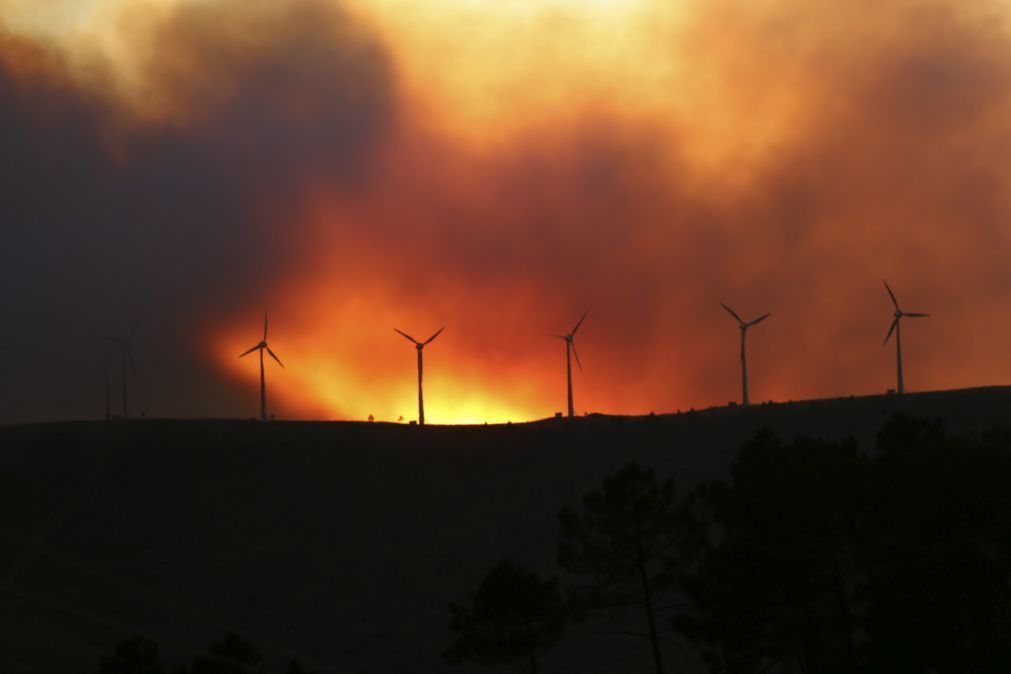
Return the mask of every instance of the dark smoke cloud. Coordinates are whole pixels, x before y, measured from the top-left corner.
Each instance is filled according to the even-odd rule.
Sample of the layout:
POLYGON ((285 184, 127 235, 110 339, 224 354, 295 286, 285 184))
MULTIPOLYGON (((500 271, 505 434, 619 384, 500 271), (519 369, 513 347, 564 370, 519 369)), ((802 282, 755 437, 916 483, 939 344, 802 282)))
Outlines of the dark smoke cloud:
POLYGON ((91 416, 101 412, 102 333, 126 334, 137 317, 145 318, 137 345, 142 382, 134 410, 147 407, 165 414, 236 413, 235 393, 213 373, 199 336, 209 323, 239 306, 264 305, 274 278, 296 263, 304 244, 298 228, 300 193, 311 179, 351 191, 365 179, 395 115, 391 66, 382 45, 348 17, 317 2, 235 13, 231 2, 186 5, 142 35, 149 52, 142 60, 146 91, 158 92, 155 114, 143 119, 131 116, 113 90, 81 82, 59 54, 8 35, 0 41, 0 145, 0 218, 5 233, 0 272, 0 308, 4 317, 0 340, 7 343, 3 419, 91 416))

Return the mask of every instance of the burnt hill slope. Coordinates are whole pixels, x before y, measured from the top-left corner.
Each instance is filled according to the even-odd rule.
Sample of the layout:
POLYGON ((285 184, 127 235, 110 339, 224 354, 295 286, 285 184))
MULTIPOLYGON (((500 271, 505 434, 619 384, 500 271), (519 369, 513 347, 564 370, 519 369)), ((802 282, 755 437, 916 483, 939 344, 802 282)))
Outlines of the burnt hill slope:
MULTIPOLYGON (((1005 425, 1011 405, 1011 387, 959 391, 804 402, 638 418, 598 416, 503 426, 421 428, 392 424, 151 420, 122 423, 67 423, 0 427, 0 671, 81 674, 120 638, 137 631, 161 641, 171 659, 188 657, 228 631, 241 632, 265 654, 265 672, 282 671, 292 656, 325 672, 450 672, 438 654, 449 642, 447 602, 462 599, 502 555, 548 574, 555 573, 556 513, 630 460, 675 478, 682 495, 700 480, 724 477, 740 445, 765 426, 782 435, 853 436, 869 449, 879 428, 895 413, 942 417, 951 433, 1005 425)), ((649 671, 648 652, 637 643, 598 637, 589 626, 574 629, 544 661, 544 672, 649 671)))

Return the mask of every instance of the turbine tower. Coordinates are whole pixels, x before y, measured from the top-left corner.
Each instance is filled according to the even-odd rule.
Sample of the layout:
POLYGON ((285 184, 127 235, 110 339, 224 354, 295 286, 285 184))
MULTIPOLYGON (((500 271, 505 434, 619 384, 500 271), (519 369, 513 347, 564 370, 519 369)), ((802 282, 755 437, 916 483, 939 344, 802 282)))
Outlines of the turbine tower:
POLYGON ((742 405, 747 406, 750 404, 749 399, 746 354, 746 337, 748 328, 749 328, 763 321, 771 315, 771 313, 767 313, 752 321, 748 322, 743 321, 738 314, 725 304, 721 302, 721 305, 738 323, 741 335, 741 343, 740 356, 742 371, 742 405))
MULTIPOLYGON (((141 322, 139 318, 135 323, 133 328, 126 339, 109 335, 105 335, 104 340, 115 344, 120 348, 121 362, 122 392, 122 417, 124 420, 129 418, 128 394, 128 367, 131 374, 136 378, 136 370, 132 352, 132 347, 133 341, 141 322)), ((108 380, 108 375, 106 372, 106 377, 108 380)))
POLYGON ((574 342, 574 336, 589 312, 584 313, 570 333, 563 335, 553 335, 556 337, 565 341, 566 346, 567 386, 567 393, 568 417, 574 417, 573 392, 572 382, 571 355, 574 354, 581 373, 582 367, 574 342))
POLYGON ((267 311, 265 309, 263 337, 260 342, 243 353, 238 357, 241 358, 255 351, 259 351, 260 379, 261 387, 261 421, 267 421, 266 390, 265 383, 264 350, 283 368, 285 367, 276 354, 271 350, 267 343, 268 325, 267 311))
POLYGON ((903 375, 901 343, 900 326, 900 322, 903 317, 928 317, 930 314, 914 312, 905 312, 901 310, 897 301, 895 294, 885 280, 884 284, 893 304, 895 309, 893 321, 882 346, 886 345, 894 331, 896 338, 897 370, 897 392, 902 395, 905 391, 903 375))
POLYGON ((107 342, 103 341, 104 371, 104 387, 105 409, 105 418, 108 422, 111 418, 110 391, 109 359, 108 352, 108 346, 107 342))
POLYGON ((422 382, 423 378, 423 350, 426 345, 430 343, 438 337, 444 329, 444 325, 433 335, 423 342, 420 342, 401 330, 394 328, 395 331, 416 345, 417 353, 418 381, 418 389, 419 425, 424 425, 425 423, 422 382))

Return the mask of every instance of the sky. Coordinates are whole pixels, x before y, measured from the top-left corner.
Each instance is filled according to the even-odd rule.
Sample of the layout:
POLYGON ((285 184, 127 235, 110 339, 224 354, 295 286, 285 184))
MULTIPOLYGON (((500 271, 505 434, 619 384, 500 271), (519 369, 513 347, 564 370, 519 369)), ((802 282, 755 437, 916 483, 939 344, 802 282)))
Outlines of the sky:
POLYGON ((576 411, 642 415, 718 405, 740 398, 739 331, 721 301, 748 319, 773 312, 747 335, 752 402, 884 393, 895 386, 895 348, 882 345, 894 311, 881 281, 887 279, 905 310, 932 314, 902 323, 906 387, 912 391, 1005 384, 1011 379, 1011 11, 1007 0, 910 0, 833 2, 802 0, 203 0, 0 0, 0 423, 102 417, 107 357, 114 413, 120 408, 120 356, 101 337, 128 334, 138 319, 129 407, 150 417, 251 417, 259 414, 258 363, 237 355, 260 341, 264 311, 270 309, 269 343, 287 367, 267 362, 268 405, 279 419, 416 419, 416 351, 394 328, 420 339, 446 328, 425 350, 426 420, 431 424, 540 419, 565 409, 565 345, 556 338, 589 312, 575 340, 584 370, 573 372, 576 411))

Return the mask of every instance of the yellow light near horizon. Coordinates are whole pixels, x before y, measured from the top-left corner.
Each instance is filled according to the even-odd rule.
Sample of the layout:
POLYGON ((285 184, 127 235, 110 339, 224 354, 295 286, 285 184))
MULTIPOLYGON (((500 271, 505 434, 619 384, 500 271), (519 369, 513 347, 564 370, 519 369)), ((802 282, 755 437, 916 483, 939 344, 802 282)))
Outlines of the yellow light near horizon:
MULTIPOLYGON (((356 362, 353 354, 339 354, 319 348, 321 341, 315 334, 305 338, 286 341, 279 340, 271 346, 285 362, 284 370, 267 358, 268 411, 287 417, 363 421, 371 416, 377 421, 416 421, 418 416, 416 379, 412 358, 400 358, 398 372, 372 372, 347 364, 356 362)), ((512 404, 496 397, 496 390, 488 388, 486 379, 463 373, 451 363, 442 362, 437 369, 426 367, 425 400, 426 423, 433 424, 472 425, 528 421, 549 416, 544 410, 530 404, 512 404)), ((235 356, 243 351, 238 336, 221 336, 211 345, 217 361, 229 375, 248 384, 252 417, 259 383, 258 357, 255 353, 242 360, 235 356)))

